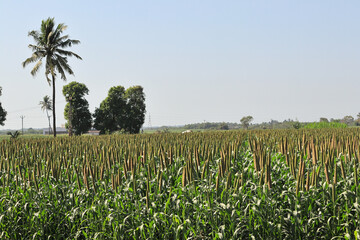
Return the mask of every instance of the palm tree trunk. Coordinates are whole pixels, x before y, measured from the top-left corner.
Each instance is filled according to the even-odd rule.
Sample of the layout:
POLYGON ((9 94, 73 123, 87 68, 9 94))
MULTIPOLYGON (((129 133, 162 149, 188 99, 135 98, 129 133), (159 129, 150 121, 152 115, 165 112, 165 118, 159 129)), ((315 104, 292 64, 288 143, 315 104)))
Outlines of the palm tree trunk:
POLYGON ((55 79, 54 75, 52 75, 52 79, 53 93, 53 132, 55 138, 56 136, 56 122, 55 107, 55 79))
POLYGON ((48 113, 48 109, 46 109, 47 119, 48 117, 49 129, 49 136, 51 133, 51 126, 50 117, 48 113))

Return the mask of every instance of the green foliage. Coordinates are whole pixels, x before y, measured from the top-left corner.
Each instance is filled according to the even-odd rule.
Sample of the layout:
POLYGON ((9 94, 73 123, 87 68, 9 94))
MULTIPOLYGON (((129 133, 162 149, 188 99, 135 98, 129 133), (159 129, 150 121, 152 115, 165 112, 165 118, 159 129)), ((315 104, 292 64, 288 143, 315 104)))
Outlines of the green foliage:
MULTIPOLYGON (((91 114, 89 110, 89 106, 88 102, 85 98, 89 91, 85 84, 73 81, 63 87, 63 94, 66 98, 68 102, 65 107, 64 112, 64 118, 68 121, 71 115, 71 123, 72 129, 76 135, 80 135, 87 132, 91 129, 92 122, 92 118, 91 114), (71 105, 71 113, 70 110, 70 103, 71 105)), ((69 122, 67 124, 68 127, 69 122)))
POLYGON ((94 127, 98 130, 100 130, 100 133, 103 134, 107 132, 111 132, 110 133, 124 129, 126 105, 125 92, 125 88, 122 86, 116 86, 118 87, 113 87, 109 89, 108 95, 105 100, 101 101, 100 107, 95 109, 94 118, 94 127))
MULTIPOLYGON (((3 126, 6 119, 7 112, 3 109, 1 102, 0 103, 0 125, 1 125, 3 126)), ((2 89, 0 86, 0 97, 2 94, 2 89)))
POLYGON ((243 117, 240 121, 242 125, 245 129, 248 129, 250 124, 253 119, 253 117, 251 116, 247 116, 243 117))
POLYGON ((139 133, 142 126, 145 120, 146 107, 145 104, 145 95, 143 89, 143 87, 139 86, 135 86, 128 88, 125 93, 126 103, 125 121, 125 125, 124 128, 125 132, 132 134, 139 133))
POLYGON ((112 87, 109 91, 107 98, 101 102, 100 107, 95 110, 94 117, 94 127, 99 130, 103 134, 107 132, 123 131, 129 133, 139 133, 141 127, 144 122, 145 118, 145 97, 142 86, 138 86, 132 87, 126 90, 123 86, 119 86, 115 87, 112 87))
POLYGON ((320 122, 328 122, 330 121, 326 118, 322 117, 320 118, 320 122))
POLYGON ((357 114, 357 120, 356 118, 355 124, 356 126, 360 126, 360 113, 357 114))
MULTIPOLYGON (((68 63, 68 58, 73 56, 79 59, 83 59, 81 57, 73 52, 64 49, 80 43, 80 40, 71 40, 68 35, 62 35, 67 26, 62 23, 55 26, 54 18, 49 18, 42 21, 40 31, 33 30, 28 33, 28 36, 32 37, 35 43, 36 44, 29 44, 29 47, 33 52, 32 56, 26 59, 22 64, 24 68, 31 63, 36 63, 31 72, 31 75, 35 76, 39 70, 45 58, 45 73, 47 81, 50 86, 52 83, 53 96, 52 100, 53 106, 52 105, 53 115, 53 129, 56 129, 55 92, 55 80, 58 73, 65 82, 66 80, 66 73, 73 75, 73 71, 68 63)), ((54 136, 56 136, 56 131, 54 131, 54 136)))
POLYGON ((334 122, 316 122, 312 123, 309 123, 304 126, 305 129, 315 129, 338 128, 345 128, 348 126, 344 123, 334 122))
POLYGON ((340 122, 347 124, 345 125, 350 125, 354 122, 354 118, 352 116, 348 115, 349 116, 345 116, 340 122))
POLYGON ((115 135, 92 137, 20 139, 16 141, 1 141, 0 148, 0 239, 344 239, 359 239, 360 213, 359 163, 357 154, 359 147, 360 130, 355 128, 344 129, 257 131, 220 131, 203 133, 181 134, 164 133, 151 135, 115 135))
POLYGON ((9 137, 12 139, 16 139, 20 136, 20 132, 19 131, 11 132, 10 131, 6 134, 11 136, 9 137))
POLYGON ((240 128, 240 125, 236 123, 214 122, 216 123, 208 122, 204 122, 202 123, 186 124, 184 127, 184 129, 195 129, 214 130, 221 130, 236 129, 240 128))
POLYGON ((229 130, 229 126, 227 124, 223 123, 219 125, 217 129, 220 130, 229 130))
POLYGON ((297 121, 294 121, 293 124, 292 123, 294 129, 300 129, 301 127, 301 123, 297 121))

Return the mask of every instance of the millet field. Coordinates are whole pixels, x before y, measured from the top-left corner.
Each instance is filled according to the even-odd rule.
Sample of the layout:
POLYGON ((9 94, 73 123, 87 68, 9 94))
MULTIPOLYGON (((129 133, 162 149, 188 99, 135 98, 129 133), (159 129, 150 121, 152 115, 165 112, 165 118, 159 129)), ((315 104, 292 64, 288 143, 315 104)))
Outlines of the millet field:
POLYGON ((232 131, 219 131, 181 134, 176 133, 42 138, 20 138, 0 141, 0 239, 360 239, 360 191, 359 187, 360 151, 360 130, 355 128, 348 129, 232 131))

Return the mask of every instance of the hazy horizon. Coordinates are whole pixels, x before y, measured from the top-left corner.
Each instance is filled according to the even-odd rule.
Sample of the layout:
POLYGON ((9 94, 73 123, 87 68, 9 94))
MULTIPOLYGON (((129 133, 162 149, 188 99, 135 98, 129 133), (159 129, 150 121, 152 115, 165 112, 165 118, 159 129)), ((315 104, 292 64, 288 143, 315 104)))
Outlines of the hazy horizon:
POLYGON ((0 99, 3 107, 8 113, 6 122, 0 129, 21 129, 20 115, 24 115, 24 128, 46 128, 48 124, 46 114, 40 110, 39 103, 46 94, 52 97, 52 88, 47 84, 43 67, 35 78, 30 75, 33 64, 23 69, 21 63, 32 54, 28 46, 33 40, 26 35, 32 30, 38 30, 43 19, 54 17, 56 23, 64 23, 69 26, 65 33, 82 42, 69 49, 80 55, 85 60, 69 59, 76 76, 69 76, 66 84, 59 77, 56 82, 56 110, 58 127, 65 123, 64 114, 65 99, 61 88, 72 81, 84 83, 89 89, 88 99, 92 113, 106 97, 109 89, 113 86, 121 85, 127 88, 134 85, 143 85, 146 96, 147 113, 144 127, 149 127, 149 114, 151 119, 151 126, 170 126, 204 122, 240 122, 241 117, 249 115, 254 116, 254 123, 268 122, 272 119, 279 121, 290 119, 306 122, 318 121, 320 117, 339 118, 349 115, 355 117, 359 113, 360 61, 359 1, 324 1, 205 1, 111 1, 107 2, 85 1, 63 1, 61 5, 54 2, 40 1, 17 1, 9 2, 0 0, 0 27, 3 32, 0 42, 0 84, 3 93, 0 99))

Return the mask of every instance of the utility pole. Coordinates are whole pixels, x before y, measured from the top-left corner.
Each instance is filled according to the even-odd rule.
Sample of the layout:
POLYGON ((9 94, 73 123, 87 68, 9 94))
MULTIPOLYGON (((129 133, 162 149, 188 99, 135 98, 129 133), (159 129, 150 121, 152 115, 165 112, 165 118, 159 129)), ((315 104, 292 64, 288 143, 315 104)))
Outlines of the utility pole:
POLYGON ((22 116, 19 117, 22 119, 22 135, 24 135, 23 124, 23 119, 26 117, 22 115, 22 116))

